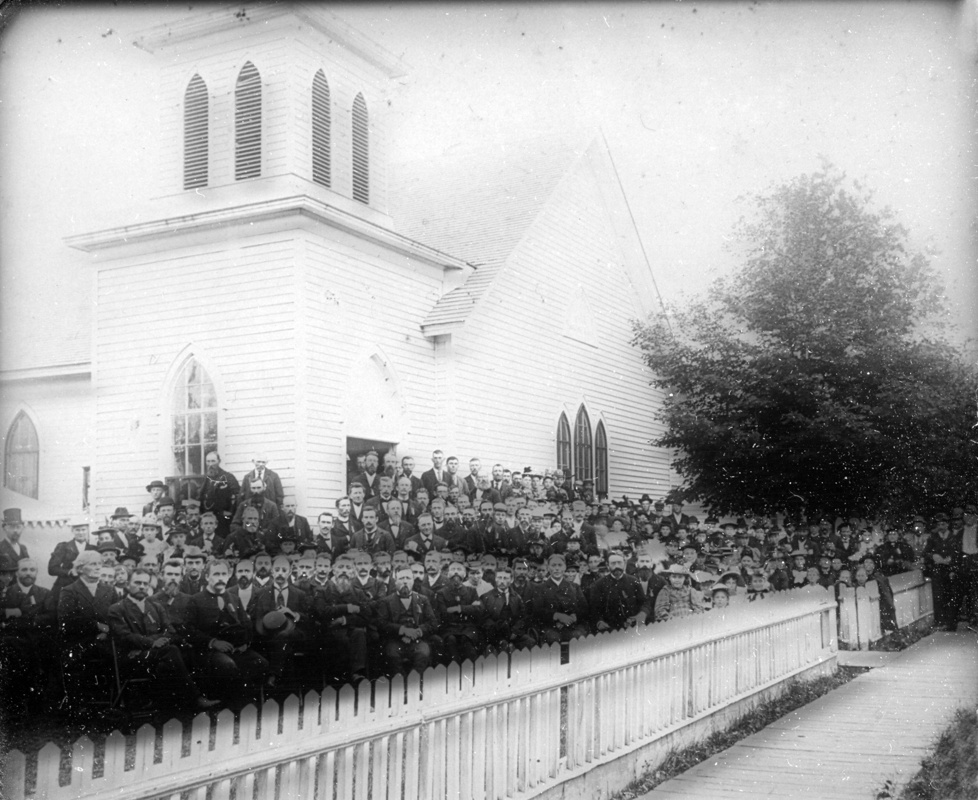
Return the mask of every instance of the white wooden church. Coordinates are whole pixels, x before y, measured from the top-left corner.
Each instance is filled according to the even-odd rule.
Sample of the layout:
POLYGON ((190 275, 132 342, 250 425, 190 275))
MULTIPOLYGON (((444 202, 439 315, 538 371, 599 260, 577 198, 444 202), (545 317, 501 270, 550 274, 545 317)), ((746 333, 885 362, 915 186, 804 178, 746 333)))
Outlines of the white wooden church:
MULTIPOLYGON (((148 213, 106 220, 102 228, 64 239, 64 247, 87 252, 94 266, 91 348, 82 353, 66 333, 60 358, 42 357, 0 374, 5 487, 12 495, 66 511, 109 513, 117 505, 138 506, 148 481, 200 475, 205 451, 218 448, 226 468, 242 476, 259 450, 299 500, 300 511, 314 515, 343 493, 349 459, 371 447, 416 457, 419 472, 428 468, 432 448, 489 465, 562 467, 612 495, 664 494, 673 482, 669 453, 654 448, 656 394, 631 338, 631 320, 657 310, 652 279, 601 135, 568 144, 562 136, 458 152, 437 161, 391 165, 385 114, 388 83, 404 71, 400 62, 322 6, 270 3, 203 10, 144 33, 137 43, 160 60, 159 184, 148 213)), ((106 120, 105 136, 124 138, 124 121, 106 120)))

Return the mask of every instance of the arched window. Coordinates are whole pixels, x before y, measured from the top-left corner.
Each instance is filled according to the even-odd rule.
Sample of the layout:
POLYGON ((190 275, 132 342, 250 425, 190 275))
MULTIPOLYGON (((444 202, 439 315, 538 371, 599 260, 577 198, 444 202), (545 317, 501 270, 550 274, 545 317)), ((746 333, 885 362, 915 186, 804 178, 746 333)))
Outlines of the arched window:
POLYGON ((562 412, 559 417, 557 429, 557 452, 556 465, 562 471, 565 476, 569 476, 573 473, 572 450, 572 445, 570 427, 566 414, 562 412))
POLYGON ((595 491, 597 495, 608 495, 608 449, 607 438, 604 423, 600 420, 595 430, 594 458, 595 466, 595 491))
POLYGON ((331 187, 331 114, 329 86, 323 71, 319 70, 314 77, 312 88, 312 173, 313 181, 327 187, 331 187))
POLYGON ((172 446, 174 474, 180 476, 204 475, 204 457, 207 452, 218 447, 218 410, 215 386, 197 359, 190 358, 179 373, 172 397, 172 446))
POLYGON ((186 89, 184 97, 184 168, 183 185, 184 189, 206 187, 208 182, 209 112, 209 102, 206 84, 199 75, 195 74, 191 79, 186 89))
POLYGON ((369 153, 368 112, 362 93, 358 93, 354 101, 352 111, 352 137, 353 199, 368 204, 369 200, 369 153))
POLYGON ((241 180, 261 176, 262 111, 262 91, 260 74, 249 60, 242 68, 238 76, 235 89, 235 180, 241 180))
POLYGON ((575 425, 574 446, 574 452, 575 480, 593 480, 592 453, 592 432, 588 414, 583 404, 578 411, 575 425))
POLYGON ((20 494, 36 499, 38 498, 39 452, 38 438, 35 427, 30 419, 23 411, 16 416, 8 431, 5 442, 4 465, 4 486, 20 494))

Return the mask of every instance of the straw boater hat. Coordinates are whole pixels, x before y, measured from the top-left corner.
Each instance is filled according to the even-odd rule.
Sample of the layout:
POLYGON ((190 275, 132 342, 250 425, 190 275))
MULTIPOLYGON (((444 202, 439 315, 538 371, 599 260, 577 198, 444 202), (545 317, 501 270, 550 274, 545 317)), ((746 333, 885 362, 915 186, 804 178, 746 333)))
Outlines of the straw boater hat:
POLYGON ((663 570, 661 574, 668 575, 673 575, 675 574, 689 577, 690 575, 689 571, 681 564, 673 564, 663 570))
POLYGON ((256 627, 259 634, 270 637, 285 636, 293 630, 295 625, 293 618, 279 610, 274 610, 267 613, 257 621, 256 627))

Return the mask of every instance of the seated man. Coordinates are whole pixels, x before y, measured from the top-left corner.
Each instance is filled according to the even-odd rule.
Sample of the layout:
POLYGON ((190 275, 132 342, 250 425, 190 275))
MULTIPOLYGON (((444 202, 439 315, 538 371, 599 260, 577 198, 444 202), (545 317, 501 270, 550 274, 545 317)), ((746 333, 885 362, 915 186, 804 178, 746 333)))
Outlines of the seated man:
POLYGON ((426 639, 436 631, 438 624, 437 618, 429 600, 425 597, 413 591, 414 575, 410 569, 401 568, 395 576, 397 590, 395 594, 385 598, 376 605, 377 625, 384 642, 384 650, 390 670, 405 673, 410 668, 422 673, 432 662, 431 648, 426 639))
POLYGON ((448 582, 435 596, 436 611, 441 624, 438 632, 442 641, 446 660, 460 663, 465 660, 474 661, 481 652, 483 644, 480 628, 483 614, 483 607, 475 588, 465 583, 467 572, 465 565, 454 561, 448 568, 448 582))
POLYGON ((566 561, 563 555, 553 554, 547 562, 548 575, 533 591, 533 614, 540 631, 541 644, 562 643, 587 634, 586 620, 588 611, 587 603, 579 586, 565 578, 566 561))
POLYGON ((649 613, 646 595, 638 578, 626 574, 624 557, 621 553, 614 551, 607 557, 608 573, 601 577, 593 584, 588 598, 594 629, 598 632, 621 629, 645 624, 649 613))
POLYGON ((218 701, 205 698, 190 675, 176 644, 179 638, 163 606, 148 596, 151 576, 147 571, 137 568, 129 578, 127 597, 109 607, 109 626, 116 643, 120 669, 125 673, 147 672, 154 677, 149 689, 168 707, 206 709, 217 705, 218 701))
POLYGON ((320 624, 322 648, 327 662, 326 667, 328 679, 334 683, 359 681, 367 675, 368 649, 368 634, 372 619, 372 600, 363 589, 353 583, 354 562, 350 555, 342 555, 336 560, 333 576, 322 589, 317 589, 314 601, 314 613, 320 624))
POLYGON ((522 598, 513 588, 513 573, 509 567, 498 567, 495 574, 496 587, 481 597, 484 608, 484 628, 488 645, 493 652, 511 652, 515 649, 527 649, 535 646, 536 640, 529 630, 527 607, 522 598))
POLYGON ((205 568, 206 588, 190 598, 187 611, 187 626, 189 639, 194 648, 198 680, 208 694, 243 705, 258 698, 260 688, 269 672, 269 663, 250 647, 254 634, 252 621, 238 597, 225 591, 231 574, 227 562, 215 559, 205 568))
POLYGON ((272 562, 272 584, 260 592, 256 600, 251 615, 255 622, 260 646, 268 659, 271 669, 268 685, 272 687, 281 679, 287 662, 291 659, 297 647, 314 637, 310 624, 311 598, 303 591, 290 583, 291 563, 287 557, 279 555, 272 562))
MULTIPOLYGON (((164 563, 157 593, 152 595, 152 599, 163 607, 166 612, 170 624, 180 631, 185 623, 187 609, 191 595, 181 591, 182 575, 183 567, 177 559, 164 563)), ((144 572, 150 571, 140 568, 144 572)))

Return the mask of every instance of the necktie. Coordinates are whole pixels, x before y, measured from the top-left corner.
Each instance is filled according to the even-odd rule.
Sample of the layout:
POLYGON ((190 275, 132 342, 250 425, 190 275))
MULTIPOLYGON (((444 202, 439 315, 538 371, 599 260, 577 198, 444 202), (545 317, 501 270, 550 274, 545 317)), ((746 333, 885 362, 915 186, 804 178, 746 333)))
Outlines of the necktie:
POLYGON ((282 590, 276 590, 276 597, 277 606, 280 610, 285 606, 285 602, 283 592, 282 590))
POLYGON ((217 601, 217 605, 220 611, 223 611, 225 608, 225 600, 223 596, 217 595, 216 599, 217 601))

